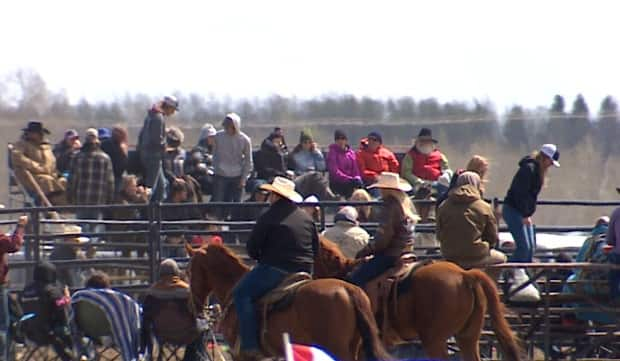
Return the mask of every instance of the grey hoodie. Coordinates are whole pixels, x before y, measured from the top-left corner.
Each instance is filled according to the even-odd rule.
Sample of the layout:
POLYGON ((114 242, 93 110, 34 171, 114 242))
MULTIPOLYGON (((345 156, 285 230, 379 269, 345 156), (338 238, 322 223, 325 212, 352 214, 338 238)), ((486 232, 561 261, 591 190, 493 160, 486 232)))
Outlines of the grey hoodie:
POLYGON ((227 134, 225 130, 218 131, 215 136, 215 147, 213 157, 214 172, 216 176, 231 177, 242 177, 242 179, 247 179, 253 167, 252 151, 251 140, 247 135, 240 131, 240 122, 232 119, 236 132, 233 136, 227 134))

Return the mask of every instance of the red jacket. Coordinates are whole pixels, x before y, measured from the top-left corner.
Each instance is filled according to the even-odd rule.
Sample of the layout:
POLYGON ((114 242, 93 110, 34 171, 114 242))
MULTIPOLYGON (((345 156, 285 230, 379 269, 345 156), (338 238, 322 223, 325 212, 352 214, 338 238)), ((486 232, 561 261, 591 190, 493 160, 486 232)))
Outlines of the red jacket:
POLYGON ((3 234, 0 235, 0 285, 7 283, 8 265, 8 254, 18 252, 21 247, 23 243, 23 237, 24 227, 20 227, 18 226, 10 237, 3 234))
POLYGON ((435 150, 427 155, 424 154, 418 151, 413 147, 408 153, 413 161, 413 167, 412 172, 415 176, 427 181, 435 181, 442 175, 442 155, 439 150, 435 150))
POLYGON ((360 149, 357 153, 357 160, 362 178, 366 184, 375 183, 377 176, 383 172, 388 172, 399 173, 399 163, 395 155, 389 150, 382 145, 381 145, 372 153, 367 147, 367 143, 366 139, 362 139, 360 146, 360 149))

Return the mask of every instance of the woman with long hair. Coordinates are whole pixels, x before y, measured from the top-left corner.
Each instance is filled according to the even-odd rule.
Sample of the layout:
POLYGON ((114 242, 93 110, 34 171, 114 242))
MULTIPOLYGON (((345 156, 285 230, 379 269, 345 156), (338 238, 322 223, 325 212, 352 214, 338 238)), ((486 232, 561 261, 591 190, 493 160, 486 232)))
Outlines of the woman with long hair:
POLYGON ((384 206, 379 227, 376 232, 375 241, 367 246, 357 253, 356 257, 360 258, 374 255, 369 261, 363 264, 351 274, 350 281, 361 287, 390 268, 394 266, 402 254, 413 250, 415 225, 419 218, 414 212, 412 202, 406 193, 412 189, 410 184, 396 173, 384 172, 378 176, 378 182, 369 187, 380 189, 384 206))
POLYGON ((538 195, 545 183, 546 174, 552 165, 559 167, 559 152, 555 144, 544 144, 540 149, 525 157, 519 163, 519 168, 513 179, 504 201, 503 212, 503 217, 514 240, 516 248, 509 260, 511 262, 531 262, 536 248, 534 224, 532 218, 535 212, 538 195))
POLYGON ((471 159, 468 162, 465 169, 458 169, 452 177, 447 191, 442 194, 437 198, 436 205, 436 211, 442 203, 448 198, 450 191, 456 187, 458 177, 463 173, 468 171, 476 173, 480 176, 481 182, 480 180, 479 190, 482 197, 483 197, 485 189, 484 185, 487 181, 487 176, 489 165, 488 159, 480 155, 473 155, 471 159))

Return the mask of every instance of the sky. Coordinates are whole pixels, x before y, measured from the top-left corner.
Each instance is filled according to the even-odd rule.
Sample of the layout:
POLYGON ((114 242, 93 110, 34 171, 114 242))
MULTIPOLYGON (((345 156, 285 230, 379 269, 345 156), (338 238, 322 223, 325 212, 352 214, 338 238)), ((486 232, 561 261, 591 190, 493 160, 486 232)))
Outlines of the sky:
POLYGON ((594 109, 607 93, 620 97, 619 1, 491 0, 328 1, 258 0, 250 1, 70 0, 6 0, 2 3, 0 77, 22 67, 40 72, 52 90, 64 89, 74 102, 83 97, 92 101, 111 100, 129 93, 141 93, 156 96, 177 91, 222 97, 266 97, 272 94, 309 98, 327 94, 350 94, 380 98, 410 96, 415 98, 436 97, 442 101, 479 99, 493 101, 500 110, 516 103, 532 107, 549 105, 554 94, 563 94, 569 103, 580 92, 594 109))

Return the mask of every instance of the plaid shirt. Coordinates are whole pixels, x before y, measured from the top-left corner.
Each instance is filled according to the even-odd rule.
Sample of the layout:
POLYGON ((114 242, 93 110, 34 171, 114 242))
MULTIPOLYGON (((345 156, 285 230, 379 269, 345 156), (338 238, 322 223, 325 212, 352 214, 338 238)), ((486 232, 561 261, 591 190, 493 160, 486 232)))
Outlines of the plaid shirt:
POLYGON ((113 203, 114 197, 114 176, 112 163, 108 155, 105 154, 98 146, 90 151, 84 149, 73 159, 72 170, 69 181, 69 201, 77 205, 85 205, 108 204, 113 203))

